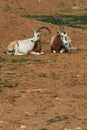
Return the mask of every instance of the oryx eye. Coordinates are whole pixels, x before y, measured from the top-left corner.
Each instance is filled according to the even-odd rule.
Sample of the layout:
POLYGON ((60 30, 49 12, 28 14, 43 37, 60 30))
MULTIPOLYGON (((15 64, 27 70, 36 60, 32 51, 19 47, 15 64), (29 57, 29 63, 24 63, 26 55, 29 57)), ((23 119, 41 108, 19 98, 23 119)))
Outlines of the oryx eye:
POLYGON ((66 46, 68 46, 68 43, 65 43, 66 46))
POLYGON ((64 36, 62 34, 61 36, 62 40, 64 36))
POLYGON ((67 41, 67 37, 65 37, 66 42, 67 41))

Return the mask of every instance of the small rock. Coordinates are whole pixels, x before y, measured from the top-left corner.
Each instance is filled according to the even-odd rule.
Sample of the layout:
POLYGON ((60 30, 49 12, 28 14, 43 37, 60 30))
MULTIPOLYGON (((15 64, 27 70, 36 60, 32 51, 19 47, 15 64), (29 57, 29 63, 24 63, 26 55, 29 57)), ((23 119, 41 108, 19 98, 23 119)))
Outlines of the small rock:
POLYGON ((3 120, 0 120, 0 124, 4 123, 3 122, 3 120))
POLYGON ((81 130, 81 127, 76 127, 76 130, 81 130))
POLYGON ((21 125, 20 128, 23 129, 27 128, 27 126, 23 125, 21 125))

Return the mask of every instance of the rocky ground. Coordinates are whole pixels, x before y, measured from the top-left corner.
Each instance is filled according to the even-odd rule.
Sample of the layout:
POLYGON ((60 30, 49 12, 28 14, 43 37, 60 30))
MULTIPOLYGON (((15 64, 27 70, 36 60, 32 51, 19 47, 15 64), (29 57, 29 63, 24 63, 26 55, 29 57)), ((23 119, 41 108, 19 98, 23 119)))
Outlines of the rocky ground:
POLYGON ((54 25, 50 23, 46 23, 35 20, 22 17, 22 15, 27 14, 43 15, 58 14, 77 14, 81 15, 87 13, 87 4, 86 0, 82 1, 83 0, 70 0, 66 2, 63 0, 62 1, 58 0, 32 0, 28 1, 28 0, 24 1, 14 0, 16 1, 10 0, 1 0, 0 3, 0 130, 87 130, 87 30, 85 29, 77 28, 65 27, 72 40, 73 45, 80 49, 77 51, 73 51, 69 53, 57 54, 52 54, 50 51, 50 40, 52 35, 55 34, 59 27, 58 25, 54 25), (32 55, 24 56, 20 56, 8 55, 4 53, 9 42, 13 40, 21 39, 25 39, 33 36, 32 28, 35 29, 43 25, 47 25, 52 31, 52 34, 50 34, 44 29, 41 38, 43 42, 42 49, 45 53, 39 56, 32 55))

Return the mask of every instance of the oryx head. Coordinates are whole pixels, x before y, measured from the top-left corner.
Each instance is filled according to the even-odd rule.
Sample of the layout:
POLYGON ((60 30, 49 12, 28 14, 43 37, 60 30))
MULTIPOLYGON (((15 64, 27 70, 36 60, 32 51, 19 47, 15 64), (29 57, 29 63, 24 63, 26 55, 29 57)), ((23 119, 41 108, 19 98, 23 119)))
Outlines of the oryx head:
POLYGON ((69 36, 68 36, 66 32, 61 32, 60 34, 62 42, 62 44, 64 47, 65 48, 68 50, 70 50, 71 46, 71 40, 69 36))
POLYGON ((71 40, 66 31, 62 21, 60 18, 54 17, 57 21, 58 22, 60 23, 57 23, 61 25, 59 25, 60 29, 60 32, 59 32, 61 39, 62 43, 62 47, 63 45, 66 50, 70 50, 71 46, 71 40))
POLYGON ((33 29, 32 29, 34 33, 33 40, 33 42, 39 41, 41 37, 41 32, 38 32, 33 29))
POLYGON ((42 29, 44 29, 48 30, 49 34, 51 31, 48 27, 44 26, 42 26, 40 27, 35 31, 33 28, 34 35, 34 39, 35 41, 39 41, 41 39, 42 29))

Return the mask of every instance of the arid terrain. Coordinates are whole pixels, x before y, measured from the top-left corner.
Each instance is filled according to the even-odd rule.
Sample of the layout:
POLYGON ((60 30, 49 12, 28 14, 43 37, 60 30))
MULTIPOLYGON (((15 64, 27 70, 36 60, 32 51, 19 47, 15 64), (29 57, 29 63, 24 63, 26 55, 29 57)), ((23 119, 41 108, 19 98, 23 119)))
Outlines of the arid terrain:
POLYGON ((66 26, 65 27, 70 37, 71 37, 73 46, 80 48, 76 51, 73 51, 69 53, 62 53, 64 54, 59 53, 53 54, 50 50, 50 42, 51 36, 55 34, 59 29, 59 25, 54 25, 50 23, 43 22, 33 19, 28 19, 22 16, 25 15, 50 15, 59 14, 82 15, 87 14, 87 0, 67 0, 69 1, 61 0, 28 0, 22 1, 18 0, 12 1, 14 0, 0 0, 0 130, 87 130, 87 29, 75 28, 70 27, 66 26), (33 36, 32 29, 36 29, 43 25, 47 26, 51 29, 52 33, 50 35, 44 28, 41 39, 43 43, 42 44, 42 51, 44 51, 44 54, 39 56, 31 55, 19 56, 9 55, 5 53, 7 46, 11 41, 19 39, 26 39, 33 36))

